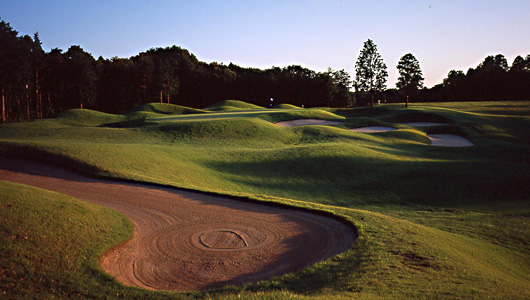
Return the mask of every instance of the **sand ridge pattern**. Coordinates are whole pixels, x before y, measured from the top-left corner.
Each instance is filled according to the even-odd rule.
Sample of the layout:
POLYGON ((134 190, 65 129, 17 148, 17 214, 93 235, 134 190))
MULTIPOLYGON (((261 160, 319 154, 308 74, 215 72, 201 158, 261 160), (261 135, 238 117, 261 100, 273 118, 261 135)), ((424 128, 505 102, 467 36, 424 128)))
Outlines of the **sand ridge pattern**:
POLYGON ((215 288, 225 285, 259 281, 273 276, 295 271, 349 249, 356 237, 352 228, 334 219, 303 211, 274 207, 220 197, 143 184, 121 183, 90 178, 43 164, 19 160, 0 158, 0 180, 7 180, 58 192, 101 205, 121 212, 131 219, 135 228, 133 238, 105 254, 101 261, 103 269, 125 285, 136 286, 149 289, 182 291, 215 288))

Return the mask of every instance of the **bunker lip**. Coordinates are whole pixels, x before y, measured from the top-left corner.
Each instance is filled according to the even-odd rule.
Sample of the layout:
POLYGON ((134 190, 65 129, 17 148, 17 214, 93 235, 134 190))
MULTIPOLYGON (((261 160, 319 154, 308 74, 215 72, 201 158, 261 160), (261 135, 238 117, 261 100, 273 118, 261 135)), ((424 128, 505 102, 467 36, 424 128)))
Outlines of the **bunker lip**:
POLYGON ((355 240, 356 235, 352 228, 333 218, 298 210, 275 207, 229 199, 221 197, 144 184, 121 183, 89 178, 58 168, 43 164, 19 160, 0 158, 0 180, 7 180, 58 192, 104 206, 121 212, 131 219, 135 227, 133 238, 109 251, 101 258, 101 266, 108 273, 126 285, 158 290, 186 291, 216 288, 229 284, 234 285, 262 280, 274 276, 296 271, 349 249, 355 240))
POLYGON ((391 127, 375 126, 372 126, 368 127, 363 127, 351 129, 352 131, 368 133, 379 132, 393 131, 398 129, 391 127))
POLYGON ((472 142, 465 138, 461 136, 450 134, 428 134, 427 136, 431 141, 431 145, 435 146, 450 147, 464 147, 475 146, 472 142))

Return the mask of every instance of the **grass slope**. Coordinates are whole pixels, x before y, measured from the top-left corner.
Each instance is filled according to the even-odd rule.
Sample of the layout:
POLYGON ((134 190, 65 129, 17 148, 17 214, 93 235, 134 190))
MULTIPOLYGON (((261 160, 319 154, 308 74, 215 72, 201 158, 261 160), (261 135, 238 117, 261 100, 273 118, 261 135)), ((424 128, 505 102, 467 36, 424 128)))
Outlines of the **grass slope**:
MULTIPOLYGON (((233 300, 238 296, 260 299, 307 298, 478 298, 530 298, 527 287, 530 283, 530 206, 530 189, 527 184, 530 159, 530 103, 511 103, 414 105, 410 110, 397 105, 380 106, 373 109, 262 109, 170 116, 156 112, 147 122, 127 128, 99 127, 101 121, 95 118, 84 126, 68 125, 61 119, 0 125, 0 155, 38 159, 90 174, 158 183, 330 211, 357 225, 360 237, 352 250, 300 272, 241 287, 227 287, 220 291, 176 295, 180 297, 210 297, 233 300), (431 147, 426 133, 461 133, 477 145, 466 148, 431 147), (290 128, 274 125, 277 121, 316 117, 341 120, 342 124, 333 126, 305 126, 290 128), (374 125, 397 127, 397 131, 369 134, 354 132, 348 128, 374 125), (393 123, 411 121, 443 122, 449 125, 428 128, 417 128, 393 123)), ((109 296, 129 290, 113 284, 109 296)), ((149 293, 150 297, 163 297, 167 294, 149 293)), ((74 289, 71 282, 65 284, 64 289, 74 289)), ((103 292, 94 291, 94 297, 102 297, 103 292)), ((97 258, 87 258, 89 266, 97 258)), ((49 213, 44 208, 40 215, 49 213)))
POLYGON ((62 113, 58 118, 60 122, 66 125, 73 126, 98 126, 104 124, 118 122, 123 121, 126 117, 119 115, 114 115, 86 109, 72 109, 62 113))
POLYGON ((280 105, 276 105, 272 108, 290 109, 301 109, 303 108, 290 104, 278 104, 280 105))
POLYGON ((178 105, 161 103, 149 103, 135 108, 128 113, 130 114, 140 112, 149 112, 161 114, 188 114, 203 113, 207 113, 208 111, 178 105))
POLYGON ((115 244, 126 240, 132 232, 132 224, 123 216, 115 212, 78 200, 54 193, 13 183, 0 182, 0 217, 2 221, 0 227, 0 244, 2 281, 0 289, 3 295, 12 298, 34 297, 38 295, 43 298, 71 298, 96 294, 104 295, 106 287, 118 284, 101 272, 97 262, 103 251, 115 244), (93 288, 99 286, 98 290, 93 288))
POLYGON ((207 107, 203 109, 209 111, 224 111, 239 110, 260 109, 264 109, 263 107, 238 100, 224 100, 207 107))

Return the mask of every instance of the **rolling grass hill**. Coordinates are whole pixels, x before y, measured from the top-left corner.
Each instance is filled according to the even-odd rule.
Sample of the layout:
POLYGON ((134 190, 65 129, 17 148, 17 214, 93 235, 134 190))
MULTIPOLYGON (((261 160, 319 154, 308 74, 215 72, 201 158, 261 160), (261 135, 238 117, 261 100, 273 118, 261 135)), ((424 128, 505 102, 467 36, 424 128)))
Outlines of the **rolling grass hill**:
POLYGON ((220 102, 219 102, 205 108, 204 109, 204 110, 209 111, 221 111, 242 110, 263 109, 263 107, 238 100, 225 100, 220 102))
MULTIPOLYGON (((102 236, 93 236, 79 229, 72 237, 87 239, 76 249, 66 249, 68 258, 79 252, 92 254, 79 257, 79 263, 86 267, 72 269, 73 273, 61 274, 62 256, 39 271, 26 276, 25 284, 32 284, 53 296, 52 289, 60 295, 79 293, 81 298, 127 297, 132 298, 204 298, 235 299, 239 296, 252 299, 313 298, 317 299, 376 298, 463 298, 530 299, 530 204, 530 103, 452 103, 418 104, 406 109, 400 105, 384 105, 373 108, 333 109, 302 109, 294 107, 267 109, 242 102, 229 100, 191 114, 176 106, 146 105, 123 115, 109 115, 87 110, 68 111, 56 119, 0 125, 0 155, 44 161, 90 175, 150 182, 215 193, 240 196, 259 201, 278 202, 332 212, 351 222, 359 229, 359 239, 351 250, 299 272, 240 287, 227 287, 219 291, 176 294, 145 291, 123 287, 111 280, 94 266, 101 251, 130 234, 130 225, 118 215, 107 211, 98 222, 114 222, 115 229, 102 236), (476 145, 464 148, 434 147, 426 136, 431 133, 450 133, 465 136, 476 145), (304 118, 339 120, 340 124, 329 126, 280 127, 275 122, 304 118), (363 126, 391 126, 399 130, 368 134, 348 130, 363 126), (442 126, 416 127, 398 124, 416 121, 446 123, 442 126), (54 277, 60 278, 56 286, 48 282, 54 277)), ((17 247, 5 252, 2 262, 13 261, 12 265, 2 266, 7 278, 0 291, 20 295, 23 286, 14 284, 20 280, 10 272, 16 266, 26 266, 49 250, 39 248, 39 240, 30 246, 9 238, 16 232, 25 232, 39 224, 59 228, 67 223, 63 217, 50 217, 57 213, 53 201, 60 201, 69 208, 76 200, 40 190, 2 183, 1 219, 8 220, 15 202, 20 215, 33 213, 26 224, 7 222, 1 226, 5 247, 17 247), (24 253, 40 254, 16 261, 24 253), (31 202, 39 198, 51 200, 31 202)), ((67 215, 81 220, 101 209, 79 202, 91 212, 69 211, 67 215)))
POLYGON ((276 105, 272 108, 292 109, 301 109, 303 108, 294 105, 288 104, 278 104, 280 105, 276 105))
POLYGON ((71 126, 98 126, 104 124, 123 121, 126 117, 119 115, 108 114, 96 111, 85 109, 72 109, 62 113, 58 118, 60 123, 71 126))
POLYGON ((183 114, 207 113, 208 111, 204 110, 191 108, 178 105, 161 103, 148 103, 150 104, 145 104, 134 109, 128 112, 128 114, 133 114, 136 112, 150 112, 160 114, 178 115, 183 114))

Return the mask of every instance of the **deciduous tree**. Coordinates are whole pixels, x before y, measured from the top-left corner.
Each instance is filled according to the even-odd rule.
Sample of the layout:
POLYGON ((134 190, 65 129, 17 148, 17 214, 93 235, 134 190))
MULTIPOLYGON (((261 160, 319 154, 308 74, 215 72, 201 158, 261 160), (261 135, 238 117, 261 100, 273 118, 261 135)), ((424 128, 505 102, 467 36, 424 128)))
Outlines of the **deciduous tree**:
POLYGON ((399 72, 399 76, 396 85, 398 89, 404 92, 407 98, 407 105, 408 103, 408 97, 411 96, 417 92, 417 90, 423 87, 423 80, 424 80, 421 68, 419 62, 413 54, 409 53, 401 57, 398 63, 397 68, 399 72))

